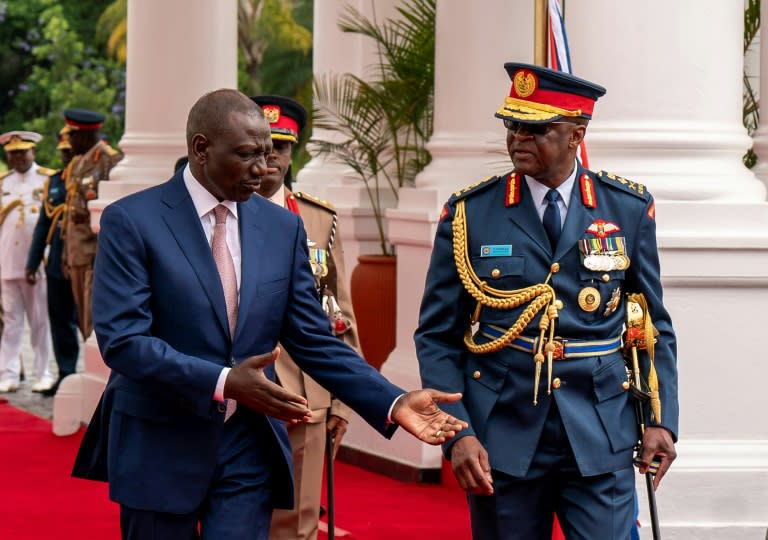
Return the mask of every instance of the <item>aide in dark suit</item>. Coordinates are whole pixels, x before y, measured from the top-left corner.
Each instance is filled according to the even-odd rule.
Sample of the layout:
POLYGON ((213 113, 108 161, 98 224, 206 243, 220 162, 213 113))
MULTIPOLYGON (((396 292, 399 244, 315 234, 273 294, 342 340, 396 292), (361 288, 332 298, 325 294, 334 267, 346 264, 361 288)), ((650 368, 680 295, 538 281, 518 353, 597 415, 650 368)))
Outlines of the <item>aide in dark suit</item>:
POLYGON ((652 198, 643 185, 610 174, 589 172, 575 158, 596 100, 606 92, 602 87, 563 73, 524 64, 504 64, 513 83, 510 95, 496 114, 507 126, 507 146, 516 170, 455 192, 446 205, 438 227, 415 339, 423 384, 447 391, 464 393, 462 401, 445 407, 456 416, 469 419, 470 426, 443 447, 460 485, 467 491, 474 539, 551 539, 553 512, 557 513, 566 538, 627 539, 632 525, 634 484, 632 453, 639 434, 621 345, 626 293, 644 293, 652 320, 659 333, 655 353, 661 406, 644 433, 641 473, 655 456, 662 462, 655 480, 657 485, 674 458, 678 424, 676 344, 670 318, 663 305, 652 198), (550 346, 554 357, 550 365, 546 358, 550 346))
POLYGON ((253 194, 267 168, 265 159, 271 148, 270 131, 261 111, 249 98, 234 90, 220 90, 204 95, 190 110, 187 128, 189 166, 177 172, 170 181, 121 199, 107 207, 102 214, 94 280, 94 326, 102 356, 113 372, 79 450, 74 475, 109 482, 111 498, 121 504, 122 537, 132 539, 162 538, 189 539, 201 537, 218 540, 267 539, 272 508, 292 506, 291 455, 284 423, 310 420, 305 399, 273 383, 278 339, 301 368, 341 398, 385 436, 391 436, 396 422, 425 441, 441 444, 465 425, 439 410, 434 402, 459 399, 430 389, 403 394, 328 331, 328 323, 316 299, 308 258, 306 235, 298 217, 253 194), (212 212, 222 205, 228 209, 226 241, 238 279, 237 318, 233 336, 230 332, 223 285, 211 250, 212 212), (224 421, 231 401, 237 404, 234 414, 224 421))

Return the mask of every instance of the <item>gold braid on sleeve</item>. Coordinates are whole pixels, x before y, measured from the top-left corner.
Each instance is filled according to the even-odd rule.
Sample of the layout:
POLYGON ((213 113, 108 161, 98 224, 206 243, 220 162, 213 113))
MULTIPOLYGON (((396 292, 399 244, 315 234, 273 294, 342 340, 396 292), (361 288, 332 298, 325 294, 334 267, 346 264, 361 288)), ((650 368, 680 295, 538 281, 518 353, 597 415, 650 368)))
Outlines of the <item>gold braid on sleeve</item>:
MULTIPOLYGON (((520 335, 541 310, 546 307, 548 316, 543 317, 542 335, 547 326, 553 326, 557 317, 555 305, 555 290, 546 283, 533 285, 525 288, 512 290, 503 290, 492 288, 475 273, 472 267, 468 248, 466 214, 463 199, 456 202, 456 211, 452 225, 454 258, 459 277, 466 290, 477 302, 477 308, 471 322, 476 323, 483 306, 501 310, 510 310, 529 303, 512 326, 502 336, 483 344, 477 344, 473 339, 471 323, 464 336, 464 342, 470 352, 477 354, 488 354, 499 350, 507 346, 520 335)), ((539 339, 539 349, 543 341, 539 339)))

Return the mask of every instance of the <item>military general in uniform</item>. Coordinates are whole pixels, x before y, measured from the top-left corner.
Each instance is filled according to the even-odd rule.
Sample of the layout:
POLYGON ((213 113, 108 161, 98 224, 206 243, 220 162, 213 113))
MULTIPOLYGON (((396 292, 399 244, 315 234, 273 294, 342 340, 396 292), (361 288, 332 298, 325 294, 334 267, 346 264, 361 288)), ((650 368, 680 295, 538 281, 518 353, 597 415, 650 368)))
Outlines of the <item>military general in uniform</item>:
POLYGON ((629 299, 643 296, 647 328, 656 330, 655 355, 642 355, 640 370, 650 386, 651 403, 641 405, 648 419, 639 454, 640 472, 645 474, 654 459, 659 461, 656 486, 674 459, 678 427, 676 343, 670 317, 663 304, 655 226, 655 201, 644 185, 613 174, 588 170, 576 159, 597 99, 606 93, 603 87, 570 75, 531 65, 507 62, 504 66, 513 84, 497 114, 506 128, 506 144, 515 170, 458 190, 445 205, 437 229, 415 340, 423 384, 447 391, 464 393, 461 402, 445 407, 458 417, 468 419, 471 427, 443 446, 461 488, 467 492, 474 539, 549 539, 552 533, 552 514, 556 512, 567 538, 628 539, 632 525, 634 485, 633 451, 640 437, 622 343, 629 299))
MULTIPOLYGON (((309 261, 313 272, 318 299, 327 315, 334 334, 354 348, 359 349, 354 316, 346 284, 342 247, 338 232, 336 212, 331 204, 306 193, 289 191, 292 152, 307 118, 306 111, 297 101, 281 96, 257 96, 252 99, 261 107, 270 125, 273 148, 266 162, 274 171, 262 177, 258 193, 301 217, 308 239, 309 261)), ((270 540, 313 540, 317 538, 319 521, 326 436, 333 436, 335 453, 346 430, 350 410, 298 367, 285 352, 277 361, 275 366, 278 382, 287 389, 305 397, 312 412, 312 420, 308 423, 287 426, 292 450, 296 504, 293 510, 274 510, 270 531, 270 540)))
MULTIPOLYGON (((29 323, 31 343, 34 355, 34 374, 37 379, 31 390, 38 392, 48 390, 55 383, 49 369, 51 350, 46 303, 46 283, 44 277, 35 285, 28 284, 25 277, 25 263, 39 213, 45 184, 55 171, 38 165, 35 161, 35 146, 42 138, 41 134, 25 131, 11 131, 0 136, 7 159, 11 169, 0 178, 2 197, 0 201, 0 278, 5 327, 0 342, 0 393, 18 390, 21 370, 20 355, 25 315, 29 323)), ((38 272, 39 264, 33 271, 38 272)))
POLYGON ((51 176, 44 188, 42 208, 34 232, 26 264, 26 278, 31 285, 37 281, 37 271, 48 247, 45 263, 45 271, 48 291, 47 302, 54 356, 58 367, 58 378, 50 389, 43 391, 43 395, 54 395, 61 381, 67 376, 75 372, 79 351, 79 344, 77 324, 77 314, 70 282, 66 277, 62 268, 63 242, 61 233, 67 193, 66 184, 67 176, 66 171, 72 157, 72 151, 69 139, 69 128, 65 126, 60 130, 57 148, 60 152, 63 168, 51 176))
POLYGON ((77 310, 78 322, 83 338, 87 338, 92 330, 91 297, 93 274, 93 265, 96 249, 96 235, 91 228, 88 202, 98 197, 98 186, 101 181, 109 180, 110 171, 123 156, 100 138, 100 130, 105 118, 102 114, 84 109, 69 108, 64 111, 65 122, 70 131, 69 136, 74 157, 66 169, 66 186, 67 192, 62 226, 64 239, 63 266, 66 275, 70 281, 77 310))

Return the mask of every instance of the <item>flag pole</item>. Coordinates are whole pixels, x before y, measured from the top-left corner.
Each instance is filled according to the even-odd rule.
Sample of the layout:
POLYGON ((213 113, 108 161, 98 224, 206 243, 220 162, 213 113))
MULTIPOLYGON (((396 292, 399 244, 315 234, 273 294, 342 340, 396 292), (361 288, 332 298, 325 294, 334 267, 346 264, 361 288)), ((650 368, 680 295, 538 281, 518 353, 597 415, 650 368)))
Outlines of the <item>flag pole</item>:
POLYGON ((548 0, 534 0, 534 64, 546 67, 548 63, 547 61, 548 47, 548 0))

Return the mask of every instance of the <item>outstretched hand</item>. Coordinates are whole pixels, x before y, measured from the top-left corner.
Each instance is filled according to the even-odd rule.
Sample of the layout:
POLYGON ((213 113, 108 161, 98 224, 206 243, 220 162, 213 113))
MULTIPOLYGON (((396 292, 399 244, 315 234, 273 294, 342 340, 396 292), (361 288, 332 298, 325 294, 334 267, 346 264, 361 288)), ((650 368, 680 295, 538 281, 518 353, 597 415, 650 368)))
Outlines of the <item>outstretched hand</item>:
POLYGON ((392 419, 410 433, 422 441, 434 445, 438 445, 453 437, 460 431, 469 426, 466 422, 459 420, 439 409, 437 404, 443 402, 454 402, 461 399, 461 393, 450 394, 432 389, 424 389, 409 392, 400 397, 393 408, 391 415, 392 419))
POLYGON ((311 416, 311 412, 304 397, 290 392, 267 378, 263 371, 265 367, 277 360, 280 354, 280 348, 276 347, 272 352, 250 357, 231 369, 227 376, 224 389, 224 398, 236 400, 238 404, 272 417, 292 423, 307 422, 311 416))

